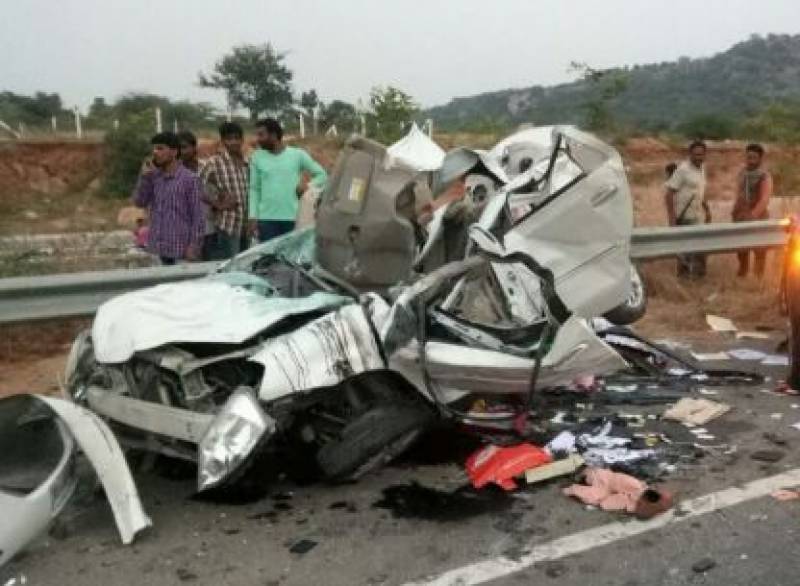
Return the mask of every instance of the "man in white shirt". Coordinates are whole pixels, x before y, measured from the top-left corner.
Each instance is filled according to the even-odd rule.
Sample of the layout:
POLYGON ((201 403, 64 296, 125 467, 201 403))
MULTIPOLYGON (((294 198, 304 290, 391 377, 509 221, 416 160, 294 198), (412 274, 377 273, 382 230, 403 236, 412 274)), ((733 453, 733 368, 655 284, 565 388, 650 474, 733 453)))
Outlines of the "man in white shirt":
MULTIPOLYGON (((665 184, 666 191, 665 200, 667 211, 668 221, 671 226, 692 225, 711 222, 711 213, 705 197, 706 178, 705 171, 705 162, 707 147, 702 141, 693 141, 688 148, 689 158, 680 164, 665 184)), ((705 276, 706 270, 705 256, 700 254, 687 254, 678 257, 678 277, 700 278, 705 276)))

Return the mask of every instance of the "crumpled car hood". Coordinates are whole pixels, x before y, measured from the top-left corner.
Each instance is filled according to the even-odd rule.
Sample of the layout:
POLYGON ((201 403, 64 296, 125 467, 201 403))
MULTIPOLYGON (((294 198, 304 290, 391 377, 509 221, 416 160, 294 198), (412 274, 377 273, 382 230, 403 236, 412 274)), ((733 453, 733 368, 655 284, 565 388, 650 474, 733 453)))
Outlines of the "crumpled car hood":
POLYGON ((119 296, 102 305, 98 311, 92 327, 92 337, 97 361, 103 363, 121 363, 131 358, 135 353, 172 343, 222 343, 239 344, 271 327, 287 317, 329 310, 350 302, 349 298, 333 294, 320 292, 301 298, 266 297, 239 286, 218 280, 219 275, 214 279, 201 279, 157 286, 119 296))

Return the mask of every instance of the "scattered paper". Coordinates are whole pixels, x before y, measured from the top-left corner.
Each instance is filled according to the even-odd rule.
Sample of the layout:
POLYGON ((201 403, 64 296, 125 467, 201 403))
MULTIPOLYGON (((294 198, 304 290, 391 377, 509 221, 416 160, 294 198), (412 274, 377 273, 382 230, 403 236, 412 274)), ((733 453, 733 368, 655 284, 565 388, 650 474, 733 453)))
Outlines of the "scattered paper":
POLYGON ((710 396, 718 395, 720 391, 710 389, 702 388, 701 388, 697 390, 700 394, 710 396))
POLYGON ((707 314, 706 317, 706 322, 713 331, 720 332, 736 332, 737 328, 731 320, 727 318, 707 314))
POLYGON ((747 348, 738 348, 727 351, 729 355, 739 360, 749 361, 754 360, 762 360, 768 355, 761 351, 756 350, 747 348))
POLYGON ((752 339, 767 340, 771 337, 766 332, 750 331, 737 331, 736 334, 736 339, 752 339))
POLYGON ((695 436, 697 439, 706 440, 712 440, 716 439, 714 435, 710 434, 699 434, 695 436))
POLYGON ((572 433, 568 431, 562 431, 545 446, 552 454, 561 453, 573 453, 577 450, 575 446, 576 440, 576 436, 572 433))
POLYGON ((798 430, 800 430, 800 422, 793 424, 790 427, 794 428, 798 430))
POLYGON ((785 355, 775 354, 773 355, 766 355, 760 364, 766 365, 783 366, 789 366, 789 358, 785 355))
POLYGON ((722 351, 706 353, 697 353, 693 352, 691 353, 694 359, 698 361, 717 361, 728 360, 729 356, 726 352, 722 351))
POLYGON ((784 414, 782 413, 772 413, 770 416, 771 419, 776 420, 780 420, 783 418, 784 414))
POLYGON ((729 411, 731 407, 727 404, 714 402, 706 399, 701 399, 683 398, 664 413, 663 418, 686 423, 691 423, 701 426, 729 411))

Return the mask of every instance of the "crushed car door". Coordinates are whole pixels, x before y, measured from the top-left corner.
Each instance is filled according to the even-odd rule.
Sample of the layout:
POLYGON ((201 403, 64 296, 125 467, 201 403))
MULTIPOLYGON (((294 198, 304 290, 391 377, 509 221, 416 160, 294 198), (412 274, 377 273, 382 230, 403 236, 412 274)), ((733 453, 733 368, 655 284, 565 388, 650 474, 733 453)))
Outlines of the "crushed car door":
MULTIPOLYGON (((516 221, 502 238, 506 253, 523 252, 554 273, 558 293, 569 309, 582 316, 589 317, 601 315, 625 301, 630 287, 630 267, 629 252, 632 227, 632 207, 628 183, 620 156, 614 149, 594 137, 571 127, 555 127, 553 141, 554 147, 545 173, 537 183, 530 210, 516 221), (571 177, 564 174, 563 169, 571 169, 571 177)), ((522 285, 532 300, 536 300, 539 283, 536 277, 519 265, 513 266, 516 279, 508 279, 509 265, 494 265, 499 279, 505 290, 510 280, 522 285)), ((517 290, 505 292, 517 294, 517 290)))

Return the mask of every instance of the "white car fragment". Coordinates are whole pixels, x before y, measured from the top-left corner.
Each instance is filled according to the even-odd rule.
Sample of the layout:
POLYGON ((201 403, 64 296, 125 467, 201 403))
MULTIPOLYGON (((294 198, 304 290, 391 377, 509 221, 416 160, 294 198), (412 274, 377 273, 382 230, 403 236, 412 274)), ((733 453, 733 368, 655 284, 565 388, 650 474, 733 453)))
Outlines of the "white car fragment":
POLYGON ((4 564, 46 530, 72 496, 77 483, 74 466, 74 458, 78 447, 84 453, 98 475, 109 501, 123 544, 131 543, 138 532, 152 524, 141 506, 137 490, 118 442, 106 424, 91 412, 67 400, 36 395, 22 395, 0 400, 0 489, 0 515, 4 519, 0 526, 0 565, 4 564), (37 403, 45 408, 37 408, 37 403))
POLYGON ((71 497, 77 484, 74 466, 75 445, 66 425, 58 419, 41 410, 36 412, 37 402, 28 396, 20 395, 0 400, 0 519, 0 567, 6 563, 46 530, 71 497))
POLYGON ((259 398, 263 401, 270 401, 292 393, 336 385, 349 377, 371 370, 377 370, 385 366, 373 331, 362 307, 357 304, 351 304, 324 316, 292 332, 269 341, 250 359, 263 365, 266 372, 272 375, 262 377, 259 398))
POLYGON ((36 397, 49 406, 68 427, 75 440, 94 468, 102 484, 112 510, 123 544, 130 544, 138 532, 152 525, 151 521, 144 511, 133 479, 122 451, 112 431, 97 415, 71 402, 61 399, 42 396, 36 397))

